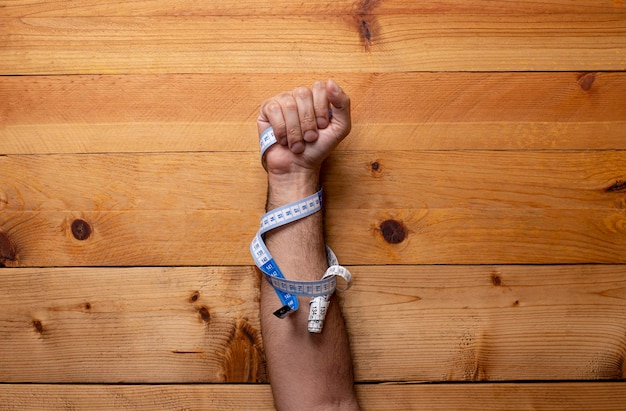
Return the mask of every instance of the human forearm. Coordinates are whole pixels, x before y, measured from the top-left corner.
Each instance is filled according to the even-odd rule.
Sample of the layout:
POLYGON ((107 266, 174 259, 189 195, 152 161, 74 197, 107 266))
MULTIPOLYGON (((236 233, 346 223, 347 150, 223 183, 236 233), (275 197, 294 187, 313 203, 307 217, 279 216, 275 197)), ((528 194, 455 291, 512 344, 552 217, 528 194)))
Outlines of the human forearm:
MULTIPOLYGON (((271 285, 264 281, 261 301, 263 334, 271 383, 273 387, 277 408, 282 409, 357 409, 353 386, 352 364, 347 334, 338 301, 333 297, 327 313, 323 333, 313 335, 306 330, 309 311, 308 300, 301 297, 299 310, 282 320, 272 315, 279 302, 271 285)), ((319 280, 328 266, 324 244, 322 213, 317 213, 267 233, 266 244, 284 274, 290 279, 304 281, 319 280)), ((268 199, 268 211, 275 208, 315 193, 318 189, 317 175, 310 175, 302 181, 298 175, 295 183, 285 184, 284 176, 277 179, 269 178, 268 199)))
MULTIPOLYGON (((358 409, 355 393, 349 341, 337 297, 331 296, 325 319, 322 315, 309 319, 309 298, 299 298, 299 308, 285 318, 279 319, 272 313, 286 302, 293 310, 296 306, 290 294, 281 294, 280 300, 269 281, 261 281, 261 323, 271 387, 278 410, 358 409), (318 333, 322 318, 324 324, 323 331, 318 333)), ((262 150, 263 163, 268 175, 267 211, 307 198, 319 190, 319 174, 323 161, 351 130, 350 98, 333 80, 325 82, 315 82, 311 88, 298 87, 290 92, 281 93, 263 102, 257 122, 262 150)), ((298 281, 317 281, 324 276, 328 267, 324 238, 322 213, 303 205, 292 209, 306 216, 279 227, 266 230, 277 221, 285 222, 286 215, 278 212, 264 220, 265 245, 274 260, 269 260, 266 274, 272 277, 278 276, 276 265, 287 279, 298 281)), ((263 248, 258 237, 251 247, 256 250, 253 255, 263 255, 263 248)), ((328 275, 340 275, 349 278, 349 273, 338 274, 331 271, 328 275)), ((326 297, 316 297, 316 302, 327 302, 326 297)), ((340 269, 334 262, 331 270, 340 269)))

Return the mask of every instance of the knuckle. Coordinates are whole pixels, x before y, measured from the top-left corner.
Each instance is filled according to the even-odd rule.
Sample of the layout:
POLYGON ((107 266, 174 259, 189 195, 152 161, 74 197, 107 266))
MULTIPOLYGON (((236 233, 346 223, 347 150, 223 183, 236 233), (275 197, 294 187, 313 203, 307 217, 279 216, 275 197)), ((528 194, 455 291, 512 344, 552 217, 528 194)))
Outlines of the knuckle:
POLYGON ((271 101, 266 102, 264 106, 265 110, 266 111, 270 113, 279 113, 281 110, 280 104, 276 101, 275 100, 271 100, 271 101))
POLYGON ((308 114, 303 116, 300 119, 301 127, 304 129, 309 129, 313 128, 316 124, 316 119, 312 115, 308 114))
POLYGON ((329 113, 329 107, 328 103, 325 104, 322 102, 318 104, 316 104, 315 109, 316 116, 321 117, 327 117, 329 113))
POLYGON ((296 139, 300 138, 301 133, 301 129, 297 127, 290 127, 287 129, 287 133, 288 137, 295 139, 296 139))
POLYGON ((297 109, 297 102, 292 98, 285 98, 284 103, 283 101, 283 106, 286 110, 291 111, 296 111, 297 109))
POLYGON ((306 87, 302 86, 298 86, 300 87, 295 88, 293 93, 296 98, 305 99, 309 98, 312 94, 310 89, 306 87))

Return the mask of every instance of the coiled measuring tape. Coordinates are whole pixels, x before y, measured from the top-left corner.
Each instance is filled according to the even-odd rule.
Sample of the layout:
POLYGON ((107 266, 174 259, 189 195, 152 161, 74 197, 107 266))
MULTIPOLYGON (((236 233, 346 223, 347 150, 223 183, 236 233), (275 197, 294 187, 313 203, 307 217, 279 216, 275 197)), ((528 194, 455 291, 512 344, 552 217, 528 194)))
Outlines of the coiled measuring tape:
MULTIPOLYGON (((260 228, 250 244, 250 251, 255 263, 275 290, 283 306, 273 313, 278 317, 282 319, 299 308, 297 296, 311 296, 308 324, 308 331, 314 333, 321 333, 324 320, 331 296, 337 288, 337 277, 341 277, 346 283, 344 290, 350 288, 352 275, 346 268, 339 265, 336 254, 326 245, 327 260, 329 267, 320 281, 297 281, 286 279, 263 241, 263 235, 271 230, 314 214, 322 209, 322 190, 316 193, 301 200, 279 207, 264 214, 261 219, 260 228)), ((260 148, 262 158, 269 147, 278 142, 271 126, 260 135, 260 148)))

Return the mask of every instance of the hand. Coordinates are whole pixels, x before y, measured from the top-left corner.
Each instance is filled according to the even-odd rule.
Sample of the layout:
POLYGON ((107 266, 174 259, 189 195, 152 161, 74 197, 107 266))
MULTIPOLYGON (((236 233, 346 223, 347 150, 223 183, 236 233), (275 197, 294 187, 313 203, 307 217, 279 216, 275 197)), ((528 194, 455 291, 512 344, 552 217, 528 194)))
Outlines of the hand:
POLYGON ((299 87, 290 92, 281 93, 263 102, 257 122, 259 135, 269 127, 273 127, 278 143, 268 149, 265 156, 265 162, 270 180, 275 177, 279 178, 295 174, 318 175, 322 163, 336 146, 347 136, 351 129, 350 106, 349 96, 331 79, 326 82, 316 81, 311 88, 299 87), (328 113, 332 107, 332 118, 328 113))

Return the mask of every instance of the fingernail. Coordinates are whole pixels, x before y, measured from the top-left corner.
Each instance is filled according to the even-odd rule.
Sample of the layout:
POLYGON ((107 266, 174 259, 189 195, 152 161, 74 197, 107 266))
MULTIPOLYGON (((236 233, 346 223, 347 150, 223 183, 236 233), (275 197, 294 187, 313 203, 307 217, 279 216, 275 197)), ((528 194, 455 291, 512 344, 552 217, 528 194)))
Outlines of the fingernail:
POLYGON ((320 128, 322 129, 327 127, 328 125, 328 120, 324 117, 317 117, 316 120, 318 128, 320 128))
POLYGON ((303 152, 305 147, 303 143, 301 142, 295 142, 291 147, 291 151, 296 154, 299 154, 303 152))
POLYGON ((286 146, 288 143, 288 141, 286 137, 282 137, 279 142, 279 144, 284 145, 282 146, 286 146))
POLYGON ((315 141, 317 137, 317 133, 316 132, 312 130, 309 130, 305 132, 303 137, 306 142, 311 142, 315 141))

